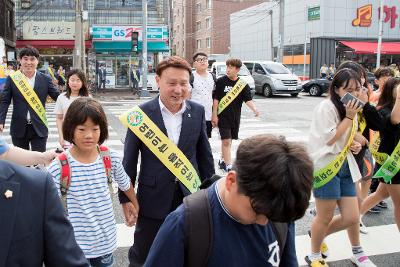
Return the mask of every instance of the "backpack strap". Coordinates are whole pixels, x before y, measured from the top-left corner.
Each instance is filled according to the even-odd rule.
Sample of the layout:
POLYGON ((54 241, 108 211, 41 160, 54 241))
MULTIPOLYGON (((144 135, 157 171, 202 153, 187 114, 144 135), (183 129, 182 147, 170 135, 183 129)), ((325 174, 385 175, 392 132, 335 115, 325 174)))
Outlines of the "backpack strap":
POLYGON ((102 159, 106 174, 107 178, 108 186, 109 184, 110 193, 114 192, 113 191, 112 186, 112 168, 110 152, 109 148, 105 146, 101 145, 99 146, 98 147, 98 151, 102 159))
POLYGON ((278 242, 279 248, 280 259, 282 259, 282 257, 286 241, 287 237, 288 227, 288 223, 284 223, 272 222, 271 220, 271 225, 278 242))
POLYGON ((57 156, 60 167, 60 184, 61 200, 64 207, 66 213, 68 214, 67 205, 67 194, 71 181, 71 170, 67 155, 64 151, 57 156))
POLYGON ((206 266, 211 253, 213 238, 213 227, 211 211, 208 198, 208 190, 203 189, 184 198, 183 200, 185 211, 185 243, 187 247, 185 261, 186 262, 185 266, 192 267, 202 267, 206 266))

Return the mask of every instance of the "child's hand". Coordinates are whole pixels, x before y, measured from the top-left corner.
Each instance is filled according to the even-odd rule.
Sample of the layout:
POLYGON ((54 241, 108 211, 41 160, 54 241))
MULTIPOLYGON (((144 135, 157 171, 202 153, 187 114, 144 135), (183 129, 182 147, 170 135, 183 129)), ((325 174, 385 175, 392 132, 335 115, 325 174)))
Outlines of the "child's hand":
POLYGON ((138 207, 136 208, 131 201, 126 203, 123 203, 122 206, 125 218, 125 224, 129 227, 134 226, 136 223, 138 216, 138 207))

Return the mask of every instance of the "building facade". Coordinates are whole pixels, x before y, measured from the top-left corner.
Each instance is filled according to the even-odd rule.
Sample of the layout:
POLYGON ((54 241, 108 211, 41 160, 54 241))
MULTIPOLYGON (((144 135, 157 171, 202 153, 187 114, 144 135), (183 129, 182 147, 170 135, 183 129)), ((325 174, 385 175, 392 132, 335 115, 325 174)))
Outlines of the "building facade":
MULTIPOLYGON (((141 60, 141 43, 137 51, 133 51, 131 43, 131 30, 141 28, 143 14, 141 0, 126 0, 122 1, 104 0, 81 0, 86 19, 83 23, 83 33, 85 41, 87 69, 90 80, 97 79, 96 74, 100 65, 105 65, 107 70, 107 88, 126 88, 130 82, 130 71, 133 67, 140 68, 142 64, 141 60)), ((45 68, 52 63, 56 68, 61 65, 67 70, 73 66, 73 52, 75 36, 75 0, 16 0, 16 7, 17 47, 23 47, 27 45, 31 45, 39 49, 41 56, 40 68, 45 68)), ((168 0, 149 0, 147 3, 149 32, 156 27, 166 29, 166 33, 162 32, 163 36, 158 40, 163 43, 154 45, 157 40, 149 38, 149 43, 148 56, 148 66, 155 66, 160 58, 169 52, 168 33, 168 14, 165 10, 164 3, 168 4, 168 0)))
MULTIPOLYGON (((245 59, 271 60, 271 50, 277 51, 281 38, 283 46, 283 63, 289 66, 296 74, 309 76, 313 78, 319 76, 320 67, 324 64, 334 63, 337 67, 344 60, 352 60, 361 63, 368 69, 372 70, 376 64, 376 44, 378 37, 379 13, 380 0, 362 0, 352 1, 340 0, 334 1, 312 0, 285 0, 284 13, 284 26, 283 37, 280 38, 279 29, 279 17, 273 16, 273 45, 270 44, 271 37, 271 27, 265 26, 270 24, 267 14, 254 14, 254 10, 267 7, 261 5, 231 15, 231 20, 236 16, 241 16, 247 19, 231 24, 231 32, 244 29, 241 40, 231 38, 232 55, 245 59), (239 48, 245 46, 261 46, 265 43, 268 51, 256 49, 245 50, 239 48), (248 19, 251 15, 257 17, 252 20, 248 19), (264 26, 266 33, 261 33, 264 26), (304 63, 306 63, 306 68, 304 73, 304 63), (253 30, 258 27, 259 32, 253 30)), ((400 45, 396 43, 400 40, 399 1, 393 0, 386 0, 383 12, 383 46, 381 63, 386 65, 400 61, 400 45)))
POLYGON ((0 58, 6 56, 8 61, 15 61, 16 32, 15 25, 15 4, 13 0, 0 0, 0 8, 1 12, 0 21, 0 58))
POLYGON ((171 32, 172 36, 172 53, 184 57, 190 62, 194 53, 200 51, 207 53, 211 57, 223 54, 227 56, 230 52, 230 22, 229 17, 231 13, 256 5, 264 1, 244 0, 240 1, 232 0, 172 0, 171 5, 172 9, 171 14, 172 28, 171 32))

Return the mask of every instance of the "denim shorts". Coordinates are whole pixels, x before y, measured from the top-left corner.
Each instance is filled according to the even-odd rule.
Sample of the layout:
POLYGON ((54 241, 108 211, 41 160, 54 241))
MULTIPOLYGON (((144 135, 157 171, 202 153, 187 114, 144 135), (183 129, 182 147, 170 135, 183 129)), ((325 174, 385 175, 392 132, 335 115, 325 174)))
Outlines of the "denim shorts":
POLYGON ((356 188, 351 175, 347 160, 346 160, 339 171, 336 176, 331 179, 328 183, 318 188, 312 190, 315 198, 324 199, 339 199, 343 197, 356 197, 356 188))
POLYGON ((96 258, 92 258, 88 259, 89 262, 91 267, 108 267, 113 266, 114 260, 113 255, 111 252, 110 254, 104 255, 96 258))

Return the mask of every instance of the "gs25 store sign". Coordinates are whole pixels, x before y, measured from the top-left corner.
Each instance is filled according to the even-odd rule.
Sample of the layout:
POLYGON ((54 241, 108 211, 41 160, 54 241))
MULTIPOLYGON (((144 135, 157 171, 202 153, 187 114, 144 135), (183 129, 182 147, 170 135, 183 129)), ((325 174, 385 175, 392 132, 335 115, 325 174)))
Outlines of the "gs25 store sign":
MULTIPOLYGON (((94 26, 92 29, 92 39, 99 40, 127 41, 130 41, 133 32, 138 32, 139 41, 142 41, 142 28, 139 26, 120 26, 104 27, 94 26)), ((148 40, 156 41, 164 41, 168 39, 167 27, 161 26, 148 26, 147 29, 147 36, 148 40)))

